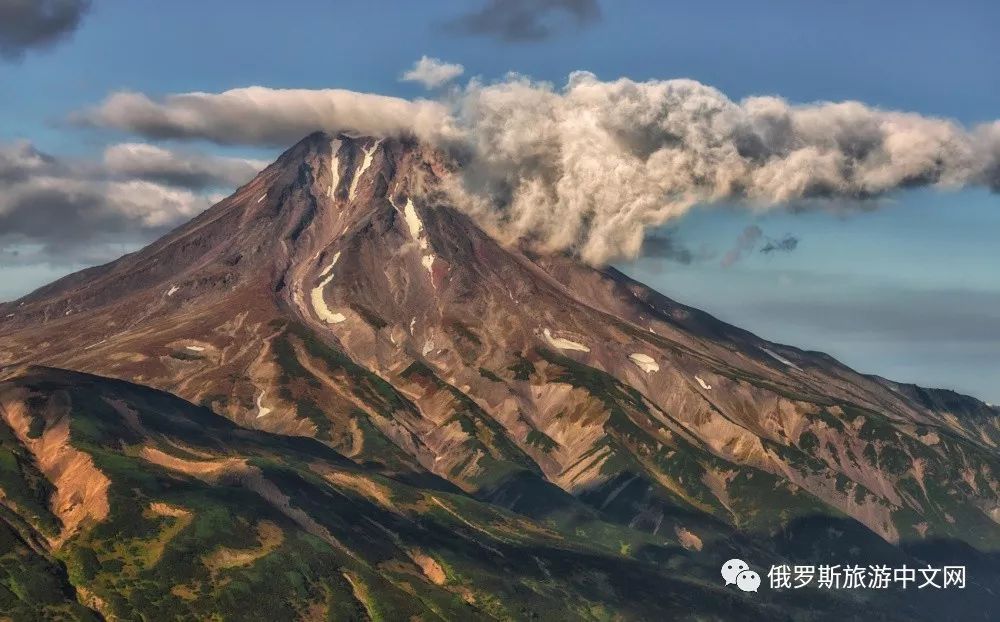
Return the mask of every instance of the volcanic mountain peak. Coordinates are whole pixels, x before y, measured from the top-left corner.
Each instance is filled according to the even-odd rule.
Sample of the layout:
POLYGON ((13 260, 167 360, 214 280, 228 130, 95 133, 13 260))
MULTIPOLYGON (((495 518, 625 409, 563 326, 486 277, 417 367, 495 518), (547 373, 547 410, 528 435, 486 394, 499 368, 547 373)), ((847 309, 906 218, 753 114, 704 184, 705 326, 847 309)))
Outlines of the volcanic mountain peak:
POLYGON ((828 357, 774 344, 675 302, 611 269, 599 271, 565 256, 528 255, 498 243, 448 203, 439 185, 454 170, 443 154, 405 138, 380 139, 316 133, 301 141, 230 197, 137 254, 68 277, 0 310, 0 363, 31 362, 141 382, 204 405, 242 425, 287 434, 314 436, 354 459, 408 477, 434 477, 518 511, 536 511, 550 503, 611 513, 627 524, 709 538, 724 525, 768 527, 775 505, 788 506, 785 518, 828 510, 847 514, 890 542, 926 533, 975 533, 980 541, 1000 541, 998 491, 991 452, 1000 444, 1000 424, 994 413, 973 399, 903 386, 858 374, 828 357), (928 468, 955 485, 955 493, 924 500, 908 481, 924 486, 928 468), (975 488, 957 483, 968 473, 989 471, 975 488))
MULTIPOLYGON (((559 526, 605 521, 667 549, 696 551, 725 560, 752 546, 756 560, 788 553, 797 533, 849 533, 810 539, 810 549, 879 551, 931 538, 955 539, 987 551, 1000 547, 1000 416, 978 400, 858 374, 825 355, 774 344, 676 302, 612 269, 596 270, 567 256, 528 254, 495 241, 438 192, 454 168, 442 153, 405 138, 380 139, 316 133, 299 142, 236 193, 142 251, 65 278, 0 309, 0 385, 7 385, 5 417, 35 409, 41 418, 12 420, 28 453, 40 447, 28 433, 34 425, 55 425, 68 393, 84 404, 83 420, 122 400, 153 405, 139 388, 107 385, 112 377, 170 392, 190 404, 155 403, 171 414, 170 426, 206 418, 202 405, 240 426, 288 436, 313 437, 366 471, 365 478, 338 476, 395 507, 367 478, 369 472, 434 491, 451 491, 559 526), (13 366, 22 363, 101 375, 90 380, 13 366)), ((215 440, 220 458, 251 438, 235 431, 215 440)), ((427 497, 420 510, 470 521, 427 497)), ((114 462, 95 461, 95 482, 107 470, 115 493, 114 462)), ((121 502, 110 498, 108 520, 120 520, 121 502)), ((123 455, 142 455, 143 448, 128 446, 123 455)), ((284 452, 280 443, 259 452, 284 452)))
POLYGON ((88 269, 50 284, 17 301, 0 306, 3 322, 19 325, 51 321, 118 302, 124 297, 145 295, 168 302, 180 301, 201 290, 265 284, 281 290, 289 271, 332 255, 330 249, 338 239, 382 220, 384 225, 392 226, 392 211, 397 213, 411 233, 420 223, 415 197, 432 195, 441 177, 450 173, 443 155, 408 138, 378 138, 314 132, 286 151, 273 163, 229 197, 147 247, 106 265, 88 269))

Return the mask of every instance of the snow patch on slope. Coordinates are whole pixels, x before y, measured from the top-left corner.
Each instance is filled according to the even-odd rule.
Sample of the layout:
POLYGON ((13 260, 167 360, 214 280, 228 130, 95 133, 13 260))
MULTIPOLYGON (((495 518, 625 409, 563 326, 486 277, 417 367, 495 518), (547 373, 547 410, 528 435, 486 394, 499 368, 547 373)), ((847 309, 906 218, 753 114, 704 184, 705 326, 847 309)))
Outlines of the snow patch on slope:
POLYGON ((801 368, 786 358, 767 348, 763 347, 761 349, 771 357, 788 366, 801 371, 801 368))
POLYGON ((320 275, 320 278, 323 278, 330 274, 338 261, 341 254, 339 250, 335 254, 331 262, 323 271, 320 275))
POLYGON ((629 359, 631 360, 646 373, 653 373, 659 370, 659 366, 652 357, 641 353, 633 353, 629 355, 629 359))
POLYGON ((408 198, 403 211, 404 216, 407 226, 412 238, 417 242, 422 254, 421 263, 429 273, 433 276, 433 266, 435 259, 434 255, 430 251, 423 223, 413 204, 412 200, 408 198))
POLYGON ((311 300, 313 308, 316 314, 320 319, 329 324, 335 324, 343 322, 346 318, 343 314, 333 312, 326 304, 324 297, 324 290, 334 277, 333 269, 339 258, 341 252, 337 252, 334 257, 331 263, 320 276, 325 278, 319 283, 319 285, 311 290, 311 300))
POLYGON ((269 414, 273 411, 269 408, 264 407, 262 401, 266 395, 266 391, 262 391, 261 395, 257 397, 256 403, 258 410, 257 418, 263 417, 269 414))
POLYGON ((557 337, 553 337, 549 328, 545 328, 543 334, 546 340, 553 346, 560 349, 581 351, 584 352, 590 352, 590 348, 582 344, 566 339, 557 337))
POLYGON ((407 198, 406 204, 404 208, 404 217, 410 233, 414 240, 416 240, 422 249, 426 249, 427 243, 423 236, 424 229, 422 221, 419 216, 411 199, 407 198))
POLYGON ((332 141, 331 146, 331 177, 332 179, 330 187, 328 191, 328 197, 333 198, 340 180, 339 173, 339 163, 338 152, 341 145, 341 140, 337 139, 332 141))
POLYGON ((349 191, 349 199, 352 200, 355 198, 358 184, 362 176, 371 165, 373 160, 374 155, 382 140, 377 140, 372 146, 370 150, 365 150, 363 162, 353 177, 349 191))
POLYGON ((312 290, 311 294, 311 298, 314 310, 317 316, 323 321, 329 324, 334 324, 342 322, 346 319, 342 314, 333 312, 326 304, 323 295, 324 287, 328 280, 312 290))

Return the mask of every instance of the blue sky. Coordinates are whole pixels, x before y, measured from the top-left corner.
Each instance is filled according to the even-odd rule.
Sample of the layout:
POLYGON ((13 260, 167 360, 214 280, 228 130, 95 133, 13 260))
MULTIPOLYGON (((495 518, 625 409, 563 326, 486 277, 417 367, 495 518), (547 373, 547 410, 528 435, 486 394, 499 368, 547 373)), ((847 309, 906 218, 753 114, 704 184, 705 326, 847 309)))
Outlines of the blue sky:
MULTIPOLYGON (((637 80, 691 78, 719 89, 735 101, 751 95, 778 95, 792 102, 857 100, 871 106, 950 118, 968 127, 1000 118, 1000 2, 853 1, 829 2, 774 1, 662 2, 631 0, 599 3, 600 16, 577 23, 569 16, 553 17, 553 34, 537 40, 509 41, 487 33, 462 33, 446 26, 484 2, 412 2, 294 1, 279 3, 95 0, 76 30, 52 45, 27 49, 20 57, 0 62, 0 143, 28 140, 40 151, 83 162, 98 157, 108 144, 141 140, 120 130, 76 128, 65 121, 71 113, 98 104, 116 90, 132 90, 154 97, 192 91, 218 92, 244 86, 339 88, 411 98, 425 96, 419 86, 398 79, 423 54, 464 65, 466 75, 495 81, 511 70, 562 85, 571 71, 585 69, 606 80, 624 76, 637 80)), ((689 264, 648 257, 620 267, 670 296, 777 341, 828 352, 860 370, 925 385, 953 388, 1000 403, 1000 249, 1000 196, 976 188, 954 192, 920 188, 880 198, 878 210, 755 211, 736 205, 701 206, 670 226, 671 236, 696 254, 689 264), (751 224, 775 240, 790 233, 800 241, 794 252, 763 255, 755 249, 728 268, 719 259, 751 224)), ((86 262, 86 255, 57 265, 11 261, 0 265, 0 299, 12 299, 86 262)), ((236 158, 271 159, 277 150, 259 147, 223 147, 197 141, 184 146, 236 158)), ((142 240, 108 237, 99 243, 131 248, 142 240)))

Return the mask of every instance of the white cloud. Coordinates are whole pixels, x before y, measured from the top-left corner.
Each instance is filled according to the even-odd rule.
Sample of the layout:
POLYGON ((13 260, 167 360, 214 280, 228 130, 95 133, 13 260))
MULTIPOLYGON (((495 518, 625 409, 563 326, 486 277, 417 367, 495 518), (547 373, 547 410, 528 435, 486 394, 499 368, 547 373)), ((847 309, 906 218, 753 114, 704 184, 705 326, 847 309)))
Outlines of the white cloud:
POLYGON ((699 203, 737 201, 760 210, 793 203, 801 207, 858 204, 911 185, 955 188, 972 183, 1000 189, 1000 122, 969 130, 950 120, 903 112, 882 110, 851 101, 795 105, 777 97, 753 97, 734 102, 712 87, 687 79, 638 82, 627 79, 602 81, 588 72, 575 72, 562 88, 514 74, 489 85, 473 80, 464 89, 448 91, 440 101, 410 100, 339 90, 285 90, 254 87, 217 93, 185 93, 154 100, 137 93, 116 93, 98 107, 76 116, 81 122, 133 132, 148 138, 205 139, 223 144, 288 145, 314 130, 346 131, 379 136, 409 134, 452 151, 463 163, 464 187, 454 195, 459 205, 508 237, 527 239, 544 250, 572 250, 594 264, 639 254, 646 231, 679 217, 699 203))
POLYGON ((787 205, 854 204, 906 187, 921 185, 952 188, 968 184, 996 184, 998 138, 986 138, 983 129, 968 130, 949 120, 875 108, 856 102, 793 105, 777 97, 755 97, 734 103, 718 90, 691 80, 637 82, 626 79, 605 82, 586 72, 577 72, 562 89, 515 75, 489 86, 472 83, 455 103, 455 112, 472 155, 466 167, 468 193, 481 199, 473 211, 484 214, 484 206, 501 205, 497 219, 509 236, 534 240, 547 250, 573 249, 593 264, 638 255, 646 232, 686 213, 696 204, 735 200, 758 209, 787 205))
POLYGON ((242 144, 281 147, 289 146, 311 132, 319 130, 375 135, 410 133, 427 140, 438 139, 451 130, 448 108, 441 103, 425 100, 410 101, 405 99, 336 89, 317 90, 295 89, 276 89, 254 86, 215 94, 199 92, 171 95, 158 102, 140 93, 120 92, 112 95, 96 108, 74 115, 73 120, 80 124, 116 128, 150 138, 205 139, 221 144, 242 144))
POLYGON ((429 89, 437 88, 455 79, 464 73, 464 67, 460 64, 447 63, 436 58, 432 58, 425 55, 414 64, 413 68, 403 74, 402 81, 408 81, 419 82, 429 89))

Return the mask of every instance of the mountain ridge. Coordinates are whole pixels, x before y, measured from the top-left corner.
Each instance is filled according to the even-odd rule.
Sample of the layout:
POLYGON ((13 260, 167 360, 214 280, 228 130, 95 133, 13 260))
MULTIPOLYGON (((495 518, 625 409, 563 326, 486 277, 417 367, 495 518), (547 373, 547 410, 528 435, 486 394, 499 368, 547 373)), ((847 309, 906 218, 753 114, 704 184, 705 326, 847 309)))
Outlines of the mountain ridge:
MULTIPOLYGON (((960 541, 987 554, 1000 548, 999 415, 979 400, 856 373, 828 356, 773 343, 668 298, 612 268, 594 269, 567 255, 550 255, 499 243, 451 203, 440 184, 458 171, 456 162, 414 141, 316 133, 302 140, 237 192, 141 251, 63 279, 0 308, 0 366, 43 365, 144 385, 206 408, 243 428, 292 437, 309 436, 376 476, 457 494, 555 528, 596 520, 713 564, 742 549, 775 557, 775 539, 794 540, 795 529, 816 519, 883 554, 939 540, 960 541), (876 547, 866 530, 885 543, 876 547)), ((829 533, 800 556, 845 549, 829 533)))

